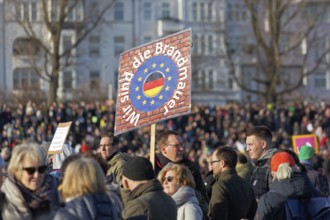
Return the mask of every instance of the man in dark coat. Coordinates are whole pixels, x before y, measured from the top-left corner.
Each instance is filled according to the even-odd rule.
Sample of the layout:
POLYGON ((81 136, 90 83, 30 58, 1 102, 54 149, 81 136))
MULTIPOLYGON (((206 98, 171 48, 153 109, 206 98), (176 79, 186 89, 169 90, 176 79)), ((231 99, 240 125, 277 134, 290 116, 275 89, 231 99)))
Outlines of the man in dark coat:
POLYGON ((270 130, 265 126, 257 126, 247 131, 247 137, 246 141, 247 147, 247 151, 250 157, 255 163, 256 167, 254 171, 250 180, 257 200, 264 194, 269 191, 269 187, 272 181, 272 178, 269 165, 269 161, 271 157, 278 149, 272 148, 272 134, 270 130))
POLYGON ((124 198, 125 208, 122 216, 124 220, 129 219, 168 220, 175 220, 177 217, 177 210, 176 205, 173 199, 168 195, 164 192, 161 184, 155 177, 151 162, 145 158, 141 157, 134 157, 125 163, 123 170, 123 177, 122 181, 124 188, 129 190, 128 199, 124 198))
POLYGON ((212 194, 210 202, 208 215, 210 220, 224 219, 237 220, 248 218, 249 219, 253 219, 257 208, 257 205, 253 189, 250 184, 237 175, 235 168, 237 161, 237 155, 234 149, 230 147, 220 147, 214 151, 210 161, 216 181, 213 185, 212 190, 212 194))
POLYGON ((169 163, 175 163, 179 164, 184 165, 189 168, 194 178, 196 185, 195 192, 196 190, 196 196, 202 209, 204 216, 207 214, 208 201, 208 197, 204 183, 200 172, 198 166, 191 161, 184 155, 185 149, 182 139, 179 134, 175 131, 171 130, 167 130, 160 133, 157 137, 157 147, 160 152, 156 154, 155 169, 156 175, 158 175, 159 171, 169 163))

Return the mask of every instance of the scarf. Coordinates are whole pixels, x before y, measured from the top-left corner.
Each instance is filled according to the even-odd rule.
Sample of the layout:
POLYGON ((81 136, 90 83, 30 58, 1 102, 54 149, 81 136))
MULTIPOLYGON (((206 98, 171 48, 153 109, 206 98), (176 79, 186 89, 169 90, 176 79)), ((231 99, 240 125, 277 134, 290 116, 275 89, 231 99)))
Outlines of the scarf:
POLYGON ((31 191, 25 187, 22 183, 12 176, 8 177, 10 181, 11 181, 18 187, 21 192, 23 197, 30 208, 33 215, 38 211, 40 210, 49 209, 50 205, 51 195, 54 189, 53 179, 51 175, 45 174, 45 176, 42 185, 37 190, 33 191, 31 191))

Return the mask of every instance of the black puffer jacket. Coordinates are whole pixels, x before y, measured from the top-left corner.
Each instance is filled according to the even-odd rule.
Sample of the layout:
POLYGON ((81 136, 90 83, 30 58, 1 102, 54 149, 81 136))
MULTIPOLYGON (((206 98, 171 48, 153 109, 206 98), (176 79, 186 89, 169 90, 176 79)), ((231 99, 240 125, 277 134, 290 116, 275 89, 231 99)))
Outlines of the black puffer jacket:
POLYGON ((93 194, 88 194, 74 199, 68 202, 65 207, 60 209, 56 214, 54 220, 74 220, 78 219, 91 220, 95 220, 106 219, 117 220, 120 218, 116 214, 114 207, 110 200, 109 196, 105 193, 97 193, 93 194))
POLYGON ((271 184, 272 180, 269 161, 272 156, 277 150, 278 149, 273 148, 267 150, 265 156, 257 161, 256 162, 256 167, 254 171, 253 172, 250 182, 254 190, 255 195, 257 200, 264 194, 269 191, 269 185, 271 184))

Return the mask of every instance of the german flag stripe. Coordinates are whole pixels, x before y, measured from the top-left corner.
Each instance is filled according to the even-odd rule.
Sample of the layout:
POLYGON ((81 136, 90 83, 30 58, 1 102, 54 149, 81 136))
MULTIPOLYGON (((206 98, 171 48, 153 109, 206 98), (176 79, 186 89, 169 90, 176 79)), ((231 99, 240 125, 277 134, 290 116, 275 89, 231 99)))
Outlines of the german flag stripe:
POLYGON ((146 82, 143 86, 143 90, 145 91, 156 88, 156 87, 160 87, 161 85, 161 88, 164 84, 164 79, 163 77, 149 82, 146 82))
POLYGON ((147 90, 145 90, 144 93, 147 97, 153 97, 160 93, 161 89, 162 91, 163 85, 147 90))

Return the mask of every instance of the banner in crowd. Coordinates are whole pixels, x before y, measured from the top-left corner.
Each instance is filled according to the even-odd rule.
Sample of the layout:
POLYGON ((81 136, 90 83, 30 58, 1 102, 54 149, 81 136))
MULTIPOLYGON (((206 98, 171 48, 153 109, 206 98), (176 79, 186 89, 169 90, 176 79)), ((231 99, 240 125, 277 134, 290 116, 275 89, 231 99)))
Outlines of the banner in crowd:
POLYGON ((49 148, 48 150, 48 154, 60 154, 61 152, 67 136, 69 132, 72 122, 73 121, 69 121, 71 122, 59 123, 49 148))
POLYGON ((114 135, 116 135, 144 126, 149 125, 167 119, 190 113, 191 107, 191 29, 187 29, 182 31, 143 45, 122 53, 120 57, 118 76, 118 86, 114 135))
POLYGON ((318 137, 314 134, 307 134, 305 135, 296 135, 292 136, 293 148, 294 151, 297 155, 299 152, 300 148, 304 145, 308 145, 314 148, 316 155, 319 151, 318 143, 317 138, 318 137))

